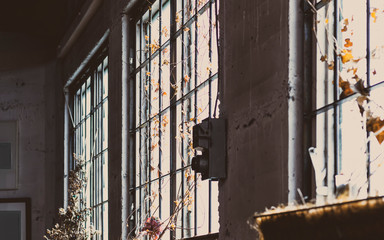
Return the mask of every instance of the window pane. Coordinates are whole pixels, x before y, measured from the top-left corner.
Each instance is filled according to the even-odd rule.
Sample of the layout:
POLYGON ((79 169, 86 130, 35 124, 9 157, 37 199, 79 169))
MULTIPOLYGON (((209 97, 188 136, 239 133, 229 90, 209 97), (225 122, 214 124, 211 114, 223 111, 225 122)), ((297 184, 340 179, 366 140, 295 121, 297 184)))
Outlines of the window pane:
POLYGON ((101 231, 101 235, 95 237, 95 239, 108 239, 108 212, 107 208, 108 194, 108 99, 108 61, 105 57, 95 69, 89 69, 89 75, 84 79, 78 79, 85 82, 75 91, 73 106, 73 114, 76 118, 73 137, 74 149, 74 154, 80 159, 85 161, 85 172, 86 184, 81 197, 86 203, 82 208, 89 208, 91 213, 86 220, 86 227, 94 226, 96 229, 101 231))
MULTIPOLYGON (((136 181, 135 188, 130 190, 136 192, 136 226, 142 226, 149 216, 157 217, 166 227, 168 223, 172 231, 166 231, 162 239, 193 237, 197 235, 203 235, 218 230, 218 221, 213 229, 209 229, 210 204, 214 201, 217 207, 217 189, 211 188, 211 183, 207 181, 197 186, 195 180, 195 175, 190 168, 191 160, 195 153, 192 147, 192 128, 194 124, 209 116, 213 110, 212 97, 216 98, 217 90, 217 54, 216 39, 212 39, 215 29, 210 1, 199 1, 195 6, 195 1, 185 0, 169 1, 157 1, 153 3, 149 9, 137 22, 136 52, 148 52, 146 58, 137 53, 136 65, 136 69, 131 73, 136 82, 135 96, 131 99, 136 100, 134 109, 136 116, 135 128, 130 130, 135 134, 136 144, 136 149, 132 149, 135 155, 135 165, 136 181), (176 22, 177 30, 169 29, 172 21, 176 22), (195 197, 195 188, 198 188, 199 196, 195 197), (199 14, 195 14, 197 9, 201 9, 199 14), (175 42, 167 41, 173 37, 175 42), (175 13, 170 13, 171 9, 175 9, 175 13), (171 7, 175 2, 177 6, 171 7), (176 19, 171 19, 172 14, 176 19)), ((216 207, 211 216, 215 215, 217 220, 218 212, 216 207)), ((138 227, 134 230, 137 236, 142 228, 138 227)))

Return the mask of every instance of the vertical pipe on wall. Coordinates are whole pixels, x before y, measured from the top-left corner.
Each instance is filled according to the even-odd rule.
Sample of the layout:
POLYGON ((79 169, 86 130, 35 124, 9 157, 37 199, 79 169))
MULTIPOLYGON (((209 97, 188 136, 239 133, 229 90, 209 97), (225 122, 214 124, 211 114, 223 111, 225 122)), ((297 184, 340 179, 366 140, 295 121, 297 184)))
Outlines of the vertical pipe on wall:
POLYGON ((297 198, 297 190, 301 187, 302 171, 303 147, 302 143, 303 139, 303 118, 304 114, 303 109, 303 91, 302 87, 303 71, 303 22, 302 18, 303 14, 301 6, 302 0, 289 0, 289 21, 288 25, 289 31, 289 51, 288 74, 288 139, 288 202, 293 203, 297 198))
POLYGON ((69 108, 68 104, 69 100, 69 93, 67 88, 65 88, 64 91, 65 96, 64 113, 64 205, 64 209, 67 209, 68 203, 68 180, 69 166, 68 168, 69 162, 69 123, 70 125, 69 118, 69 108))
POLYGON ((121 83, 122 89, 121 94, 122 92, 122 128, 121 135, 122 139, 121 146, 122 144, 121 155, 121 179, 122 177, 121 193, 122 215, 121 214, 122 222, 122 239, 128 239, 128 230, 127 226, 128 222, 128 214, 127 216, 128 208, 128 167, 127 169, 129 150, 128 144, 129 126, 128 95, 128 73, 127 58, 128 49, 127 45, 128 41, 128 18, 126 14, 122 14, 122 51, 121 56, 122 72, 121 83))

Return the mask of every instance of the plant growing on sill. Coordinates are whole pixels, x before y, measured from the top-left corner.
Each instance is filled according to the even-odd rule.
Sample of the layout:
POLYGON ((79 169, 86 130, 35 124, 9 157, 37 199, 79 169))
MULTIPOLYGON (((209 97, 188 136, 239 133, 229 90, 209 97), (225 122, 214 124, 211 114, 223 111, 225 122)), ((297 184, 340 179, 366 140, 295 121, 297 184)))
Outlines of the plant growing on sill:
POLYGON ((48 240, 85 240, 90 239, 99 233, 92 225, 87 228, 85 226, 87 215, 88 217, 90 213, 90 209, 80 207, 85 205, 84 199, 81 199, 80 196, 86 184, 86 180, 83 168, 85 161, 79 160, 75 157, 76 163, 74 169, 69 172, 68 181, 69 192, 68 193, 69 198, 68 202, 68 206, 66 209, 60 208, 59 211, 59 222, 51 229, 47 229, 47 235, 43 237, 48 240))

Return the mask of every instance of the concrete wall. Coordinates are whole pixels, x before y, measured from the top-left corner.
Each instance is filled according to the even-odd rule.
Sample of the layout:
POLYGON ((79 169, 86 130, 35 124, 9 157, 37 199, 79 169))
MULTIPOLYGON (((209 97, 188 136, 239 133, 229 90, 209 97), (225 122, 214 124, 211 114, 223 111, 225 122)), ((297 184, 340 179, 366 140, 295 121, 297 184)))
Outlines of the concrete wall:
POLYGON ((220 208, 220 240, 239 240, 256 239, 256 234, 247 224, 247 220, 254 212, 263 210, 268 207, 287 202, 288 190, 287 176, 288 132, 288 0, 262 0, 258 1, 236 0, 221 1, 220 20, 222 42, 221 87, 222 99, 221 107, 222 115, 228 119, 228 134, 227 143, 228 165, 228 178, 220 182, 219 194, 220 208))
POLYGON ((32 239, 41 239, 45 233, 46 227, 52 225, 56 213, 57 201, 61 201, 54 196, 59 196, 55 183, 57 179, 55 167, 60 168, 59 162, 56 156, 56 151, 55 110, 56 105, 54 87, 52 87, 53 77, 55 73, 55 64, 45 64, 38 67, 34 67, 5 72, 0 72, 0 121, 5 120, 17 120, 19 129, 19 186, 17 190, 4 191, 0 191, 0 198, 31 198, 32 210, 32 239))

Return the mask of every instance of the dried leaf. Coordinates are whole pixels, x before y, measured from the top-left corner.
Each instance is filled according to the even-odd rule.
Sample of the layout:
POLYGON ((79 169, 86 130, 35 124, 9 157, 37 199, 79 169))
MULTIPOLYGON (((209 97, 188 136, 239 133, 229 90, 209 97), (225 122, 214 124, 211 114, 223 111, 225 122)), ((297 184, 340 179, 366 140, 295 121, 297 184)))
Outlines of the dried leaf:
POLYGON ((168 30, 166 26, 164 26, 162 30, 162 34, 166 37, 168 37, 168 30))
POLYGON ((362 117, 364 112, 365 111, 364 104, 365 102, 368 98, 365 96, 359 96, 356 100, 362 117))
POLYGON ((327 59, 327 54, 323 55, 322 55, 320 59, 323 63, 324 62, 327 61, 328 57, 327 59))
POLYGON ((382 129, 384 125, 384 121, 379 118, 381 117, 375 117, 369 116, 367 120, 366 127, 367 125, 367 131, 369 131, 375 133, 377 139, 380 144, 384 141, 384 131, 381 130, 381 127, 382 129))
POLYGON ((357 58, 359 59, 355 59, 351 60, 355 63, 357 63, 361 60, 365 58, 357 58))
POLYGON ((344 20, 344 25, 347 26, 349 25, 349 20, 350 19, 346 18, 344 20))
POLYGON ((345 20, 344 18, 344 26, 341 30, 342 32, 346 32, 348 29, 347 25, 348 26, 349 25, 349 21, 347 17, 345 20))
POLYGON ((169 63, 170 62, 166 59, 163 60, 163 65, 168 65, 169 63))
POLYGON ((188 32, 190 29, 187 27, 186 26, 183 30, 186 32, 188 32))
POLYGON ((376 8, 375 7, 371 13, 371 17, 373 18, 373 22, 376 23, 377 17, 377 10, 379 9, 376 8))
POLYGON ((359 92, 362 96, 369 96, 369 91, 366 87, 365 89, 364 83, 362 79, 359 79, 354 86, 354 87, 358 93, 359 92))
POLYGON ((342 99, 354 93, 355 92, 351 89, 350 84, 348 81, 344 81, 340 76, 339 81, 339 87, 343 90, 341 94, 340 93, 340 98, 342 99))
POLYGON ((190 77, 187 75, 185 75, 184 78, 184 82, 187 83, 189 82, 190 77))
POLYGON ((342 61, 344 64, 348 62, 353 59, 352 51, 350 50, 343 49, 342 52, 341 56, 342 60, 342 61))
POLYGON ((157 146, 157 142, 156 144, 152 144, 151 149, 152 152, 157 146))
POLYGON ((178 23, 179 23, 181 18, 180 15, 180 13, 178 12, 176 13, 175 22, 178 23))
POLYGON ((346 38, 345 41, 346 43, 344 45, 346 48, 354 46, 353 45, 353 44, 350 40, 350 38, 346 38))
POLYGON ((331 61, 328 65, 328 69, 331 70, 335 69, 334 68, 334 61, 331 61))

